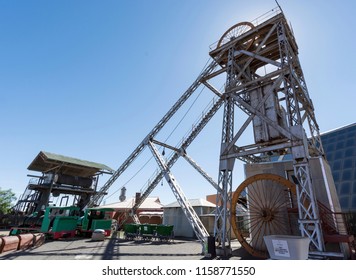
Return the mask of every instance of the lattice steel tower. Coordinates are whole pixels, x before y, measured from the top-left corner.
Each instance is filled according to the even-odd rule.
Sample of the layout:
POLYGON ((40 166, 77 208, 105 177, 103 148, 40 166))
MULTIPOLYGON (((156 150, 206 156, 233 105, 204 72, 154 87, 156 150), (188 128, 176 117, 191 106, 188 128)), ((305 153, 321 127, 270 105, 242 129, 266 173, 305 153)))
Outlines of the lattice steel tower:
MULTIPOLYGON (((263 17, 253 22, 242 22, 235 25, 225 32, 210 55, 221 66, 221 70, 217 73, 226 72, 226 86, 223 94, 225 107, 224 113, 220 162, 219 186, 221 190, 218 194, 220 207, 217 212, 216 223, 216 235, 225 253, 229 249, 229 225, 223 221, 228 221, 228 206, 231 202, 230 198, 234 160, 238 159, 251 164, 266 162, 270 161, 271 155, 292 154, 294 174, 297 184, 297 199, 299 215, 299 226, 302 236, 308 236, 314 250, 321 252, 325 251, 317 198, 315 192, 324 192, 313 188, 310 163, 311 158, 325 158, 320 138, 317 122, 315 117, 313 104, 310 98, 298 56, 298 48, 293 33, 286 20, 281 10, 277 8, 263 17), (253 126, 254 143, 242 146, 237 144, 241 136, 249 125, 253 126), (247 119, 239 127, 237 133, 233 132, 235 128, 234 117, 234 107, 238 107, 247 115, 247 119), (310 133, 307 138, 306 129, 310 133)), ((334 197, 330 199, 328 207, 334 209, 338 199, 334 197)), ((334 188, 332 180, 323 187, 334 188)), ((273 219, 272 213, 269 219, 273 219)))
POLYGON ((217 191, 217 203, 214 232, 218 248, 223 255, 231 254, 231 218, 230 212, 232 189, 232 179, 235 160, 238 159, 246 163, 260 163, 269 161, 271 155, 292 154, 294 174, 298 181, 297 196, 300 234, 309 237, 315 250, 323 252, 324 246, 317 201, 311 179, 310 158, 323 158, 324 154, 312 102, 310 98, 298 56, 298 47, 292 31, 279 7, 251 22, 241 22, 227 30, 210 53, 212 60, 188 89, 118 169, 91 202, 90 206, 100 203, 104 194, 114 182, 128 167, 147 145, 159 165, 159 170, 143 191, 132 210, 132 214, 138 222, 135 212, 162 179, 166 178, 168 183, 200 240, 204 243, 209 234, 185 197, 181 188, 171 172, 171 168, 180 157, 186 159, 217 191), (170 119, 193 94, 200 87, 205 87, 215 94, 214 100, 187 136, 177 145, 171 145, 156 139, 158 134, 170 119), (216 183, 187 153, 188 147, 223 104, 224 108, 218 182, 216 183), (239 144, 241 137, 252 127, 253 133, 251 143, 244 145, 239 144), (158 153, 157 144, 173 151, 173 155, 165 159, 158 153), (224 89, 220 92, 215 84, 226 74, 224 89), (236 108, 240 109, 246 118, 235 121, 236 108))

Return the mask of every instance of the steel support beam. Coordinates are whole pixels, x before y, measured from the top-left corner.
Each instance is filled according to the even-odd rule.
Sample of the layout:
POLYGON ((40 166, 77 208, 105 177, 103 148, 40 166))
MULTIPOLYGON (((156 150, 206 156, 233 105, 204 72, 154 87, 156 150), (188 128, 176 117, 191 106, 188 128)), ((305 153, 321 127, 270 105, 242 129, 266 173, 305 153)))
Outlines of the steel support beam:
MULTIPOLYGON (((202 118, 198 124, 194 126, 192 130, 188 136, 181 144, 177 149, 180 150, 186 150, 203 129, 205 126, 215 114, 219 110, 223 103, 223 99, 221 98, 214 102, 209 110, 202 118)), ((135 212, 143 202, 147 198, 157 185, 161 181, 163 177, 163 171, 158 171, 153 180, 148 183, 141 196, 139 200, 134 204, 133 211, 135 212)), ((168 159, 167 164, 170 169, 176 162, 180 158, 180 153, 175 153, 168 159)))
POLYGON ((195 161, 184 152, 183 151, 182 155, 185 160, 196 170, 218 191, 220 191, 220 187, 219 187, 218 183, 215 182, 213 178, 202 169, 195 161))
MULTIPOLYGON (((219 187, 216 198, 216 206, 214 230, 214 235, 218 244, 218 247, 221 251, 222 255, 226 256, 230 255, 232 251, 231 246, 231 230, 229 205, 231 205, 232 181, 232 175, 235 159, 220 159, 218 183, 219 187)), ((222 133, 221 144, 221 151, 220 153, 222 156, 226 148, 233 140, 234 132, 234 100, 231 93, 228 95, 224 94, 224 109, 222 133)), ((226 87, 226 91, 235 86, 237 81, 235 80, 236 70, 234 60, 234 47, 229 50, 228 64, 226 87)))
POLYGON ((154 137, 164 126, 179 109, 189 98, 195 91, 200 85, 205 76, 209 75, 215 68, 218 65, 216 61, 212 61, 202 72, 189 88, 186 91, 173 106, 151 131, 137 147, 117 170, 113 174, 109 179, 102 187, 96 195, 94 195, 88 205, 88 207, 92 207, 100 204, 105 194, 112 185, 117 179, 130 165, 136 158, 144 149, 147 142, 146 139, 150 139, 154 137))
POLYGON ((183 192, 183 191, 175 178, 169 168, 167 164, 163 158, 154 144, 150 141, 148 141, 148 145, 162 172, 165 178, 183 211, 185 215, 193 229, 196 235, 203 245, 206 244, 209 234, 198 216, 183 192))
MULTIPOLYGON (((297 140, 302 140, 304 145, 300 146, 296 146, 291 149, 294 161, 294 172, 299 183, 297 189, 297 194, 299 214, 299 223, 302 236, 308 236, 315 250, 321 252, 325 251, 320 219, 317 202, 312 183, 309 162, 309 147, 303 127, 303 119, 300 110, 304 110, 308 113, 313 112, 313 108, 306 87, 302 88, 300 86, 303 82, 298 79, 295 74, 297 68, 302 78, 301 68, 299 62, 295 53, 292 49, 287 36, 285 24, 282 20, 278 25, 277 29, 279 46, 282 68, 287 68, 290 74, 284 75, 285 92, 287 104, 288 116, 288 121, 292 131, 297 135, 297 140)), ((314 114, 307 119, 314 118, 314 114)))

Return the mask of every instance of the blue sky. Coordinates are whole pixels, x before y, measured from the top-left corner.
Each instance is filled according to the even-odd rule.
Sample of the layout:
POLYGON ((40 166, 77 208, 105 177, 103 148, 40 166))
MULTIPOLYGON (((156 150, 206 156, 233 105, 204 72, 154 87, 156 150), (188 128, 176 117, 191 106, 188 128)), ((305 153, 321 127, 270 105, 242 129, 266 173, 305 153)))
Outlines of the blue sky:
MULTIPOLYGON (((229 27, 241 21, 253 20, 276 6, 275 1, 206 0, 96 1, 0 0, 0 126, 1 130, 0 147, 0 188, 5 189, 10 188, 19 196, 24 190, 29 179, 27 167, 41 150, 103 163, 116 170, 126 158, 197 77, 209 58, 209 46, 218 40, 229 27)), ((279 3, 292 26, 299 48, 299 56, 321 132, 355 122, 356 116, 354 92, 355 39, 353 33, 356 5, 354 1, 336 1, 306 0, 294 1, 280 0, 279 3)), ((219 147, 222 120, 220 112, 212 121, 188 151, 213 178, 217 179, 219 147)), ((173 168, 173 172, 186 195, 191 198, 199 198, 216 191, 182 160, 173 168)), ((144 172, 131 179, 135 173, 151 157, 146 151, 130 170, 111 187, 106 203, 118 200, 117 190, 124 185, 128 188, 127 196, 133 196, 148 178, 144 172)), ((166 182, 151 194, 159 196, 166 205, 175 200, 166 182)), ((233 182, 236 187, 244 179, 242 166, 236 165, 233 182)), ((196 102, 202 107, 213 97, 207 94, 196 102)), ((203 111, 197 108, 190 120, 194 119, 203 111)), ((109 178, 104 176, 99 180, 101 185, 109 178)), ((177 133, 176 139, 184 135, 177 133)), ((156 165, 152 159, 149 164, 156 165)))

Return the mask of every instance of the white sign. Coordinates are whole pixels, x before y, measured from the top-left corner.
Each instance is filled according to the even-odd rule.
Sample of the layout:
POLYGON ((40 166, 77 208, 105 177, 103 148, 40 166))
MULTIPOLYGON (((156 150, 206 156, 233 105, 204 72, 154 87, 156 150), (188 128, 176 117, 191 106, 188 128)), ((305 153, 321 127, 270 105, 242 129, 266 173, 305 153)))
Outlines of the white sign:
POLYGON ((273 249, 276 256, 283 257, 290 257, 290 254, 288 244, 286 240, 272 240, 273 249))

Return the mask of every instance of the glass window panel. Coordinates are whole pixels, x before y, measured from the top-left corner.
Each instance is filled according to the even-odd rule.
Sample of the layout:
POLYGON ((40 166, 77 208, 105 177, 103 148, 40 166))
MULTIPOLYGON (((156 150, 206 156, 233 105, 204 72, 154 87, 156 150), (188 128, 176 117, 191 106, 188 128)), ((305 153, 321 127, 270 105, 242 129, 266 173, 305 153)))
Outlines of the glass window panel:
POLYGON ((353 184, 352 193, 356 195, 356 182, 353 182, 353 184))
MULTIPOLYGON (((325 137, 325 141, 328 141, 328 143, 335 143, 336 139, 336 136, 334 135, 330 135, 327 137, 325 137)), ((324 139, 323 137, 322 139, 324 139)))
POLYGON ((341 184, 340 195, 346 195, 350 194, 351 187, 351 183, 347 182, 345 182, 341 184))
POLYGON ((354 210, 356 207, 356 196, 355 194, 352 198, 352 201, 351 206, 354 210))
POLYGON ((335 182, 336 180, 336 182, 340 180, 340 172, 332 172, 334 180, 335 182))
POLYGON ((335 152, 335 159, 342 159, 343 157, 343 151, 341 150, 339 150, 335 152))
POLYGON ((340 182, 336 182, 335 180, 335 185, 337 193, 339 194, 340 190, 340 182))
POLYGON ((326 152, 326 158, 329 163, 331 163, 334 159, 334 153, 332 152, 326 152))
POLYGON ((353 166, 353 159, 351 158, 347 158, 349 159, 345 159, 343 165, 343 169, 352 168, 353 166))
POLYGON ((341 165, 342 161, 338 160, 339 161, 334 161, 333 165, 332 169, 333 167, 333 170, 340 170, 341 169, 341 165))
POLYGON ((344 142, 345 141, 341 141, 336 144, 336 149, 339 149, 337 150, 342 149, 343 149, 345 145, 344 142))
POLYGON ((355 155, 356 154, 355 152, 355 148, 353 147, 349 147, 351 148, 346 148, 345 153, 345 157, 351 157, 355 155))
POLYGON ((346 170, 344 170, 342 175, 342 179, 343 181, 350 180, 351 180, 352 176, 352 170, 350 169, 346 170))
POLYGON ((347 147, 352 146, 356 145, 355 144, 355 138, 350 138, 352 139, 347 139, 346 141, 346 145, 347 147))
POLYGON ((339 199, 340 203, 342 209, 348 209, 350 208, 349 201, 349 197, 345 196, 347 197, 342 197, 339 199))
POLYGON ((330 152, 335 150, 335 145, 336 147, 335 143, 330 143, 328 144, 327 144, 324 146, 325 150, 330 152))
POLYGON ((341 135, 345 135, 347 132, 347 130, 343 129, 340 130, 336 133, 340 136, 341 135))
POLYGON ((350 134, 354 134, 355 136, 356 132, 356 126, 354 126, 350 128, 346 131, 350 134))

